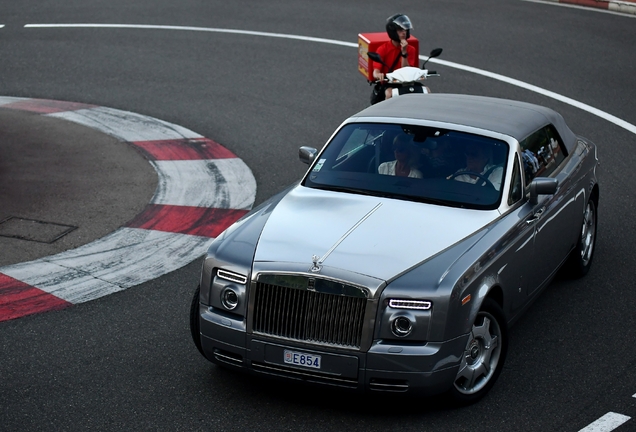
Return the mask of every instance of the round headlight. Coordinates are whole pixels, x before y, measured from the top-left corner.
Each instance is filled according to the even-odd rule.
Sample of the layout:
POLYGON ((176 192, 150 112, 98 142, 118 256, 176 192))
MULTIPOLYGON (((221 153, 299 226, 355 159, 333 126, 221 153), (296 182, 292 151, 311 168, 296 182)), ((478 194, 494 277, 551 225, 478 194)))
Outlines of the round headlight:
POLYGON ((225 288, 221 294, 221 302, 224 307, 228 310, 234 310, 238 305, 239 301, 239 297, 236 291, 231 288, 225 288))
POLYGON ((392 331, 395 336, 400 337, 406 337, 411 333, 413 329, 413 325, 411 321, 407 317, 403 316, 399 316, 393 320, 392 325, 392 331))

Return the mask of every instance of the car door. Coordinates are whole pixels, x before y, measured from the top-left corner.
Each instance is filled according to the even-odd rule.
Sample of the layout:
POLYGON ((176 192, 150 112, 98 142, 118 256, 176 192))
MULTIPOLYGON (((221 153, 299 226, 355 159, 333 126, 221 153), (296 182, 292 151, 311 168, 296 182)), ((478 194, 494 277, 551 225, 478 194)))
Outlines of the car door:
POLYGON ((507 232, 503 235, 499 246, 506 250, 497 269, 502 285, 507 287, 506 297, 509 301, 510 312, 514 314, 521 309, 527 301, 528 295, 528 286, 534 274, 533 264, 535 260, 535 237, 536 227, 533 221, 533 207, 524 198, 524 187, 522 179, 523 170, 521 167, 520 158, 517 154, 512 170, 511 185, 507 199, 511 210, 504 218, 507 232))
MULTIPOLYGON (((528 282, 528 295, 531 295, 551 277, 567 255, 572 246, 573 233, 572 229, 577 213, 575 209, 576 198, 571 187, 571 182, 567 176, 559 176, 560 183, 556 193, 552 195, 539 195, 537 204, 531 207, 531 216, 527 222, 533 225, 535 234, 534 247, 533 273, 528 282)), ((527 185, 536 177, 554 177, 566 157, 565 148, 562 141, 553 126, 549 125, 540 129, 521 142, 524 160, 524 169, 527 185)))

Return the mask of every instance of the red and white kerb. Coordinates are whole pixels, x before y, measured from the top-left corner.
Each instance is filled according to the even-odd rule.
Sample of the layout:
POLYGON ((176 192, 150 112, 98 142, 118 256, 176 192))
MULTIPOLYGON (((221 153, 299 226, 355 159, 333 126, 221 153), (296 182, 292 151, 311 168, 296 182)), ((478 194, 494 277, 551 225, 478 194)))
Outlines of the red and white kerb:
POLYGON ((251 208, 255 200, 256 183, 250 169, 230 151, 213 141, 180 126, 139 114, 103 107, 77 103, 46 100, 0 97, 0 107, 29 111, 74 122, 96 129, 138 148, 148 159, 156 171, 159 179, 155 195, 144 211, 116 231, 87 245, 51 256, 0 268, 0 322, 40 312, 62 309, 71 305, 88 301, 146 282, 182 267, 204 254, 212 240, 251 208))

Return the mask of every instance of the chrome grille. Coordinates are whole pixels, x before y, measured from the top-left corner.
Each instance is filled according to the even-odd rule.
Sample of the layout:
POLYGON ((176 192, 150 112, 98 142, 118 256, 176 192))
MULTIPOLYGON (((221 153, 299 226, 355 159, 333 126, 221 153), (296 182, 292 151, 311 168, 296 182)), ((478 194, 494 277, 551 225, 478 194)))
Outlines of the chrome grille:
POLYGON ((263 283, 257 283, 255 294, 253 328, 254 332, 272 336, 286 338, 305 342, 334 345, 343 347, 360 348, 366 302, 366 298, 321 293, 307 290, 291 288, 263 283))

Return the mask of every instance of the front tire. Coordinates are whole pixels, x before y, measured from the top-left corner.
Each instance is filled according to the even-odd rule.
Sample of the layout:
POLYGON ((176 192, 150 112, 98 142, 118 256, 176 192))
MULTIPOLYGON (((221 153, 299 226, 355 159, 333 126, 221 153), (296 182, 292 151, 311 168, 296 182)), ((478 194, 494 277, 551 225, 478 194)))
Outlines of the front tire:
POLYGON ((596 241, 597 221, 597 203, 593 198, 588 201, 584 212, 581 230, 581 234, 578 240, 577 245, 571 254, 566 265, 568 275, 573 278, 579 278, 585 276, 588 272, 591 266, 595 248, 596 241))
POLYGON ((466 347, 463 353, 459 370, 450 392, 451 399, 459 404, 464 405, 476 402, 484 396, 492 387, 500 374, 503 367, 507 352, 508 340, 508 332, 505 317, 499 305, 493 300, 487 298, 484 302, 474 321, 466 347))
POLYGON ((194 343, 197 348, 201 354, 205 357, 202 346, 201 342, 200 329, 199 304, 200 290, 200 286, 198 286, 194 294, 193 298, 191 302, 190 311, 190 325, 191 335, 194 343))

